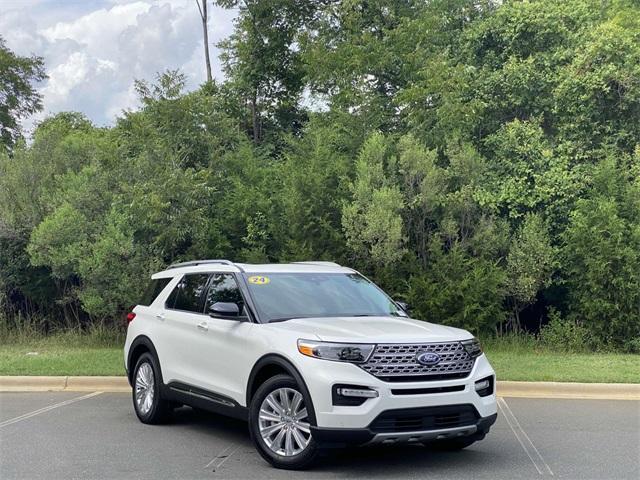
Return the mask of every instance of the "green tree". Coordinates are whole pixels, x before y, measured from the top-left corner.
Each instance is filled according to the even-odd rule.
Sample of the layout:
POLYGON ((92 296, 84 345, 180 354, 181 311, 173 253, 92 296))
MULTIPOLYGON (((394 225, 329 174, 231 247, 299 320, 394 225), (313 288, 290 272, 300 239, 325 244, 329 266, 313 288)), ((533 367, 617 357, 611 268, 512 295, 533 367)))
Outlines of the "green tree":
POLYGON ((404 205, 402 195, 398 187, 389 180, 385 170, 388 148, 382 134, 374 134, 365 143, 356 161, 356 178, 350 188, 354 199, 343 206, 342 221, 347 243, 358 261, 370 266, 380 263, 384 266, 388 266, 398 261, 403 254, 404 241, 401 212, 404 205))
POLYGON ((429 321, 467 329, 477 334, 493 334, 500 323, 506 317, 503 307, 505 284, 505 275, 503 270, 489 260, 469 256, 459 244, 454 244, 449 250, 444 250, 437 240, 432 240, 429 251, 430 261, 425 273, 411 278, 407 295, 408 300, 414 310, 414 316, 429 321))
POLYGON ((591 330, 600 341, 609 346, 623 347, 640 337, 640 152, 638 151, 630 162, 616 162, 614 158, 608 158, 599 164, 594 174, 594 184, 588 195, 578 201, 569 226, 563 237, 564 243, 562 251, 564 275, 568 288, 570 318, 591 330))
POLYGON ((6 46, 4 39, 0 35, 0 140, 1 148, 9 152, 21 136, 20 121, 42 109, 41 95, 35 89, 33 84, 41 81, 46 78, 43 59, 37 56, 25 57, 18 56, 6 46))
POLYGON ((550 285, 552 274, 556 265, 555 251, 543 220, 540 215, 528 214, 525 218, 510 247, 506 267, 509 302, 512 313, 513 330, 517 332, 522 330, 520 314, 523 309, 534 302, 539 292, 550 285))
MULTIPOLYGON (((17 146, 10 157, 5 153, 0 153, 0 243, 2 247, 0 257, 0 275, 4 285, 0 285, 5 294, 19 299, 27 312, 44 316, 78 319, 77 309, 69 309, 69 294, 74 286, 65 280, 61 281, 51 276, 48 267, 33 267, 26 250, 31 234, 55 207, 57 200, 56 192, 58 179, 70 172, 76 172, 95 159, 109 155, 109 142, 105 139, 107 131, 94 128, 88 120, 80 114, 68 112, 51 117, 40 123, 33 135, 33 143, 29 146, 22 144, 17 146)), ((46 322, 45 329, 51 326, 46 322)))
POLYGON ((239 8, 234 33, 219 44, 223 51, 221 58, 228 80, 227 87, 239 104, 238 112, 245 131, 249 133, 255 143, 259 143, 266 137, 283 132, 296 132, 301 129, 305 114, 298 106, 304 86, 305 67, 300 55, 299 44, 300 33, 312 23, 318 3, 310 0, 217 0, 218 5, 228 8, 239 8))
POLYGON ((279 220, 275 226, 282 251, 281 259, 298 260, 314 259, 339 260, 345 257, 345 241, 341 224, 341 213, 342 205, 350 196, 348 185, 353 165, 351 152, 346 151, 345 145, 350 132, 341 131, 333 124, 314 118, 306 127, 303 139, 291 138, 282 162, 275 167, 275 174, 282 182, 276 195, 280 207, 279 220))
MULTIPOLYGON (((401 93, 412 85, 424 64, 438 52, 456 48, 458 38, 466 26, 492 9, 492 1, 462 0, 437 0, 426 2, 411 0, 394 1, 386 0, 363 1, 342 1, 328 2, 319 8, 315 28, 303 37, 302 49, 308 68, 309 90, 324 99, 334 109, 350 112, 354 121, 361 122, 371 130, 403 131, 407 108, 407 100, 401 93)), ((438 69, 429 69, 428 76, 437 75, 438 69)), ((424 101, 419 108, 426 108, 430 101, 424 101)))
POLYGON ((135 301, 149 274, 173 261, 213 256, 255 262, 315 259, 339 260, 362 270, 395 296, 410 301, 416 317, 466 328, 482 335, 533 328, 552 320, 543 331, 544 342, 598 345, 604 348, 638 350, 639 337, 640 117, 638 86, 639 6, 630 0, 505 1, 451 0, 413 1, 220 1, 216 3, 240 10, 234 34, 224 42, 225 82, 208 82, 194 92, 184 93, 186 78, 178 71, 165 71, 152 83, 136 82, 141 108, 123 114, 114 127, 96 128, 82 115, 64 112, 39 123, 30 143, 20 142, 0 153, 0 307, 11 318, 7 325, 20 327, 24 314, 37 316, 39 329, 114 320, 135 301), (544 310, 547 318, 532 318, 544 310))
POLYGON ((443 214, 443 207, 448 186, 446 171, 437 165, 437 153, 432 150, 427 150, 413 136, 405 136, 400 139, 398 146, 398 156, 396 168, 398 172, 400 187, 404 195, 404 203, 403 216, 409 244, 414 250, 423 267, 426 267, 428 260, 428 248, 431 237, 436 229, 443 214))
POLYGON ((564 140, 573 142, 574 146, 589 150, 612 144, 624 152, 631 153, 637 144, 640 137, 640 73, 640 9, 637 3, 627 2, 610 2, 614 6, 623 6, 605 10, 604 20, 587 30, 577 39, 575 53, 570 57, 571 63, 558 72, 558 80, 552 98, 555 98, 554 113, 558 118, 558 129, 564 140))

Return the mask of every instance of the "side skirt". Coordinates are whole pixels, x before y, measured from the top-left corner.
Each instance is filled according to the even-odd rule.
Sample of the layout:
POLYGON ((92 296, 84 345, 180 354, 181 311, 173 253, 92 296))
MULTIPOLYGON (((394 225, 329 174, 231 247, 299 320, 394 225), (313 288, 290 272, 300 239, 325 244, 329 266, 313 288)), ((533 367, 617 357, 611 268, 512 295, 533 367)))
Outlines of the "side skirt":
POLYGON ((235 401, 229 397, 193 386, 179 382, 171 382, 163 386, 163 395, 166 399, 219 414, 235 418, 246 421, 248 420, 248 409, 240 405, 235 401))

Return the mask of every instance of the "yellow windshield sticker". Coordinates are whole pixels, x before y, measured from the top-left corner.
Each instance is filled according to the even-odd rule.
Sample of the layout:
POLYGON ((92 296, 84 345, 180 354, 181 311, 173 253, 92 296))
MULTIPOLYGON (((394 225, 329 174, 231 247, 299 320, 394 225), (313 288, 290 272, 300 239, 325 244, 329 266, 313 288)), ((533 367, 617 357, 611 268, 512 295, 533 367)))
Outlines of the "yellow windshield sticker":
POLYGON ((260 285, 264 285, 270 283, 270 279, 269 277, 261 276, 252 276, 248 278, 248 282, 251 284, 260 285))

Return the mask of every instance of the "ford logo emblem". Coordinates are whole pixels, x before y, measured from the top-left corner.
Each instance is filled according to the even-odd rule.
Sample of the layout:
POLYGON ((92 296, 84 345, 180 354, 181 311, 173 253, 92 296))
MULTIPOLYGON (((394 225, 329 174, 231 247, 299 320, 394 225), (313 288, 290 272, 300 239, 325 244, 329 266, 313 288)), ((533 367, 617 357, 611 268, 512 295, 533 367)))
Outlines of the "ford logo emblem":
POLYGON ((423 365, 430 366, 436 365, 441 361, 441 357, 437 353, 431 352, 419 352, 416 356, 417 362, 423 365))

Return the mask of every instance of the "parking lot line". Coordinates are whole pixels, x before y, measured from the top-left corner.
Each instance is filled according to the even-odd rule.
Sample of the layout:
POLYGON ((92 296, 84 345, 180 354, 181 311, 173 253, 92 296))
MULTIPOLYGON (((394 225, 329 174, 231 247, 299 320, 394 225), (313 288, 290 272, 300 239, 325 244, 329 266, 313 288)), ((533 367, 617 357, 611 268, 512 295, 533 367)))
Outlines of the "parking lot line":
POLYGON ((0 423, 0 429, 10 425, 33 417, 46 412, 71 404, 90 398, 94 397, 101 394, 103 392, 92 392, 92 393, 60 402, 52 405, 47 406, 37 410, 7 420, 0 423))
POLYGON ((497 403, 505 419, 525 452, 529 457, 534 466, 540 475, 544 475, 545 471, 550 475, 553 476, 553 472, 540 453, 522 427, 506 402, 503 397, 499 397, 497 403), (536 456, 541 465, 533 458, 536 456), (527 447, 528 444, 530 448, 527 447))
POLYGON ((230 444, 232 445, 227 446, 224 450, 214 457, 204 468, 206 469, 213 466, 213 472, 214 472, 221 467, 223 463, 233 455, 240 447, 240 445, 236 445, 230 444), (216 464, 213 464, 218 460, 220 461, 216 464))

